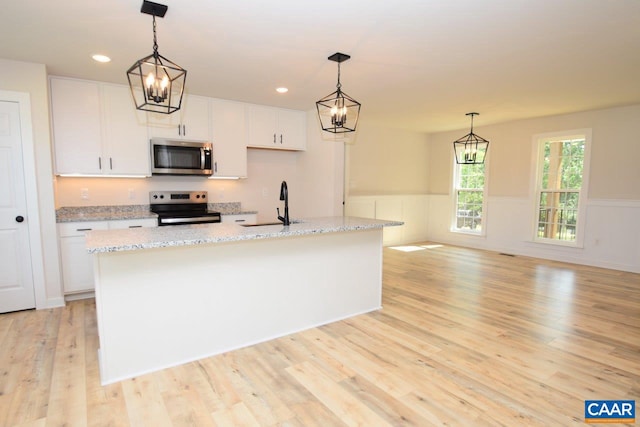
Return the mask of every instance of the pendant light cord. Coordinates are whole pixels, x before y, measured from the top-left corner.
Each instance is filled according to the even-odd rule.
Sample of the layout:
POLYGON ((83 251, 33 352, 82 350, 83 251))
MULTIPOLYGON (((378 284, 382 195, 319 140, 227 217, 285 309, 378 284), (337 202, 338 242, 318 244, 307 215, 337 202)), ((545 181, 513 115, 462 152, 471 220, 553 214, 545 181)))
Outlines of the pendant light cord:
POLYGON ((157 57, 158 55, 158 48, 156 32, 156 22, 155 15, 153 15, 153 45, 154 57, 157 57))

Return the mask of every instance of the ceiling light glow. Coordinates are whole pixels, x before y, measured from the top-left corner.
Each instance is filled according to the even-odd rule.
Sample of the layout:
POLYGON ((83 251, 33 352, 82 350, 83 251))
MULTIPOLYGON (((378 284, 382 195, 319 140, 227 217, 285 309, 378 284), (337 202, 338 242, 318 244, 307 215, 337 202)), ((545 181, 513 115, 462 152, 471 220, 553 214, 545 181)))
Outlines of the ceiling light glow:
POLYGON ((288 88, 284 87, 280 87, 276 88, 276 90, 278 93, 284 94, 282 93, 286 93, 288 92, 288 88))
POLYGON ((107 63, 111 61, 111 58, 105 55, 99 54, 94 54, 93 56, 92 54, 92 59, 98 62, 105 63, 107 63))

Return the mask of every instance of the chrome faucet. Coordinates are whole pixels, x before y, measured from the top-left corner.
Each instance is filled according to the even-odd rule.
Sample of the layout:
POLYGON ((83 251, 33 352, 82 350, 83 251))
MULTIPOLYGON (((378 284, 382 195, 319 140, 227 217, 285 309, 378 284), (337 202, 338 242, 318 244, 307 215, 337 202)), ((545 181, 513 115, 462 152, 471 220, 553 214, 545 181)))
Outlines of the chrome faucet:
POLYGON ((280 216, 279 208, 277 208, 278 220, 282 221, 284 226, 289 226, 290 222, 288 208, 288 190, 286 181, 282 181, 281 185, 280 194, 280 200, 284 202, 284 217, 280 216))

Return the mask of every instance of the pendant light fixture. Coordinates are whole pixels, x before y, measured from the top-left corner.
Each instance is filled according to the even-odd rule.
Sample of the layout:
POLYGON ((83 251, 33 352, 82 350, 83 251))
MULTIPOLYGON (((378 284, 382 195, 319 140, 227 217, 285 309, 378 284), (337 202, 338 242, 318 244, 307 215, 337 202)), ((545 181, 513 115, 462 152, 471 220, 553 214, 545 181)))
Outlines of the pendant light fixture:
POLYGON ((473 133, 473 117, 480 114, 475 112, 466 113, 467 116, 471 116, 471 128, 470 133, 453 142, 456 161, 459 164, 483 164, 488 149, 489 141, 473 133))
POLYGON ((361 104, 342 91, 340 80, 340 64, 346 60, 350 59, 350 55, 337 52, 327 58, 338 63, 338 69, 337 90, 316 102, 317 109, 322 128, 325 131, 333 133, 345 133, 355 131, 360 111, 361 104))
POLYGON ((187 71, 178 65, 159 54, 156 33, 156 16, 162 18, 166 13, 168 6, 144 0, 141 9, 141 13, 153 15, 153 53, 148 56, 137 61, 126 71, 133 98, 137 109, 159 113, 170 114, 180 109, 185 85, 187 71))

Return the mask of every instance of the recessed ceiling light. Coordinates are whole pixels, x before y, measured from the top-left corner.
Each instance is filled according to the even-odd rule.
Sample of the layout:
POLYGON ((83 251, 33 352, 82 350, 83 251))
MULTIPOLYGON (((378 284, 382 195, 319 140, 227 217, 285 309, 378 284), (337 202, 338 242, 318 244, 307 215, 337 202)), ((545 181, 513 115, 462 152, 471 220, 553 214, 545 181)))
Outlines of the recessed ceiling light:
POLYGON ((288 88, 284 87, 280 87, 276 88, 276 90, 278 93, 286 93, 288 92, 288 88))
POLYGON ((98 62, 105 63, 109 62, 112 60, 108 56, 99 54, 96 54, 92 56, 93 59, 98 62))

